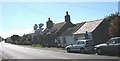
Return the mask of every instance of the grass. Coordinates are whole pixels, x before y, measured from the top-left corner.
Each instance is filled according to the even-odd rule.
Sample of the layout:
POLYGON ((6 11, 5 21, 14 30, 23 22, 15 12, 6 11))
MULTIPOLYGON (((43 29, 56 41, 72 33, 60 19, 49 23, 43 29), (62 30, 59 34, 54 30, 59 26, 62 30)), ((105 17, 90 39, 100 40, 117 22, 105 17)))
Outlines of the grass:
POLYGON ((45 47, 39 44, 32 44, 32 47, 39 47, 43 48, 45 47))

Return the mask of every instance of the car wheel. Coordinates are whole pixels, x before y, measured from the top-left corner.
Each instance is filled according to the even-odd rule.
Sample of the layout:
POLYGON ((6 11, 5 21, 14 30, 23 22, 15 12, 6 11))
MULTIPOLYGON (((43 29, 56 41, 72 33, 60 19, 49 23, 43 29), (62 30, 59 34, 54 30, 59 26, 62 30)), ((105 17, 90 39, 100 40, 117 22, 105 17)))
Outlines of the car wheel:
POLYGON ((67 52, 70 52, 70 48, 67 48, 67 52))
POLYGON ((98 55, 102 55, 102 53, 101 49, 97 49, 97 53, 98 55))
POLYGON ((85 51, 82 47, 80 50, 80 51, 82 54, 86 52, 85 51))

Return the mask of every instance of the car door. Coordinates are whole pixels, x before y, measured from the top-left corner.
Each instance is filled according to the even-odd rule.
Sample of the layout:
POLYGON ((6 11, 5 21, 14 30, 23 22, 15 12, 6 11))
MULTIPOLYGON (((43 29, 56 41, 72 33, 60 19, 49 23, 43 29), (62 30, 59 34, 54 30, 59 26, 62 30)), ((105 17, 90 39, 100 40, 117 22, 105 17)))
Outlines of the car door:
POLYGON ((73 45, 70 49, 72 51, 76 51, 77 47, 77 45, 73 45))
POLYGON ((77 52, 79 48, 79 44, 74 47, 74 51, 76 51, 77 52))
POLYGON ((111 38, 107 43, 107 45, 103 46, 100 47, 102 54, 109 54, 111 50, 112 50, 110 45, 114 42, 113 41, 111 38))
POLYGON ((108 47, 109 53, 110 55, 113 54, 111 55, 115 54, 116 55, 118 51, 118 46, 115 40, 114 39, 113 43, 110 43, 108 47))
POLYGON ((117 47, 118 51, 117 49, 117 53, 120 57, 120 38, 118 38, 116 42, 117 47))
POLYGON ((80 52, 80 48, 83 47, 84 47, 85 43, 85 41, 79 41, 78 45, 77 45, 75 50, 80 52))
POLYGON ((115 40, 112 42, 114 43, 110 45, 110 46, 112 50, 110 53, 114 55, 118 55, 120 44, 120 39, 112 39, 115 40))
POLYGON ((117 54, 118 50, 118 43, 117 45, 116 40, 112 39, 110 39, 106 46, 103 46, 102 49, 103 53, 106 54, 110 55, 117 54))

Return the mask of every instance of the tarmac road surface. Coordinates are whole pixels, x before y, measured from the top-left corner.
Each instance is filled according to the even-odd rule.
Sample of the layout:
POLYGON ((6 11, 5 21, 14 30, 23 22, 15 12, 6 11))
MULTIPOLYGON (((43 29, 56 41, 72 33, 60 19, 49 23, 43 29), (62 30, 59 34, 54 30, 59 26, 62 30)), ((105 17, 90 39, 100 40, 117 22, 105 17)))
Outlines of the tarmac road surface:
POLYGON ((1 42, 0 45, 0 53, 2 56, 3 57, 6 59, 118 59, 118 57, 114 56, 103 56, 97 55, 83 54, 78 54, 74 53, 76 54, 72 53, 63 52, 51 51, 47 50, 37 49, 27 47, 15 45, 7 43, 1 42))

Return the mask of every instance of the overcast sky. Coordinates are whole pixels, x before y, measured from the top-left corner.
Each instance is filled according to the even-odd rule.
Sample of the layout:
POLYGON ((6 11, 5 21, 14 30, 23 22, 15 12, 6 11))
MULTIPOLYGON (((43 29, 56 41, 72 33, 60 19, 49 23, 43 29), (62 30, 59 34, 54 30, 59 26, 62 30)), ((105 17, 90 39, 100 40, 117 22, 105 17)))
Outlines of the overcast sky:
POLYGON ((1 14, 0 15, 0 36, 4 37, 5 38, 10 36, 14 34, 23 35, 25 33, 29 33, 33 32, 33 28, 34 24, 36 24, 43 23, 44 25, 44 29, 46 26, 46 21, 47 21, 50 16, 51 20, 53 20, 54 23, 64 22, 64 17, 66 13, 64 12, 68 11, 70 16, 71 16, 71 22, 76 23, 77 23, 90 20, 94 20, 104 18, 104 17, 110 15, 108 14, 114 13, 118 11, 118 2, 4 2, 0 3, 0 13, 3 13, 1 14))

